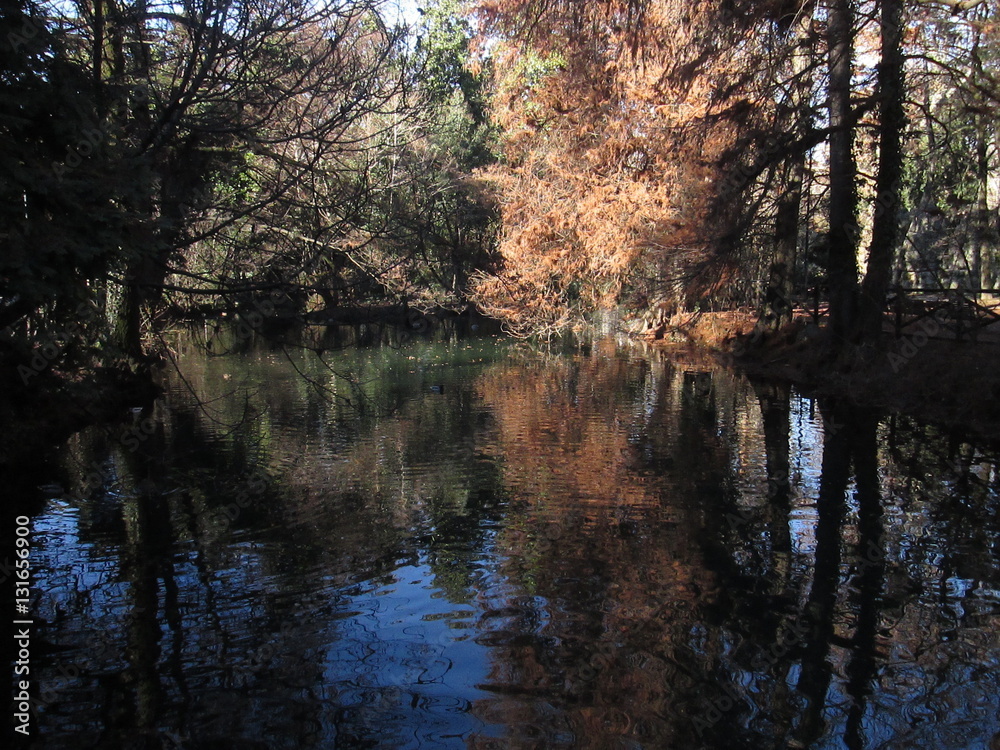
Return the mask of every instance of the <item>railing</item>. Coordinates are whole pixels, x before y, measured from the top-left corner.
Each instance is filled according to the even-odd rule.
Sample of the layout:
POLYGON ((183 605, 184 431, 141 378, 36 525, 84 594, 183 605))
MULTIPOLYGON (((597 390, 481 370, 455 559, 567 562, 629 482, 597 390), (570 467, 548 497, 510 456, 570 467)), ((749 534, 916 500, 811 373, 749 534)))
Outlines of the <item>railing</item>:
MULTIPOLYGON (((905 331, 913 326, 933 317, 941 330, 951 332, 947 337, 960 341, 968 337, 976 341, 982 330, 1000 321, 1000 289, 946 288, 909 288, 897 286, 891 289, 886 301, 887 316, 895 338, 903 336, 905 331)), ((827 286, 816 285, 809 288, 807 301, 799 297, 799 303, 811 316, 816 325, 828 313, 827 286)), ((924 330, 925 335, 935 338, 944 338, 938 334, 929 334, 924 330)), ((1000 326, 996 326, 996 338, 1000 342, 1000 326)))
POLYGON ((986 289, 905 288, 896 286, 887 298, 887 308, 892 314, 892 324, 895 337, 900 338, 906 328, 932 317, 942 327, 953 331, 955 340, 962 341, 968 334, 974 341, 982 329, 1000 321, 1000 289, 986 289))

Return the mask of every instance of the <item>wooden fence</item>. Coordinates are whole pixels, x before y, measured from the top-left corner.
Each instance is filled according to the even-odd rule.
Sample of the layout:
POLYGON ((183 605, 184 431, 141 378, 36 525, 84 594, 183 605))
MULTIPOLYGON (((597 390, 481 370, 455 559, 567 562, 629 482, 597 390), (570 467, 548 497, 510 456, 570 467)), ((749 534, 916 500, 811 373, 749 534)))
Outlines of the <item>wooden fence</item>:
MULTIPOLYGON (((931 318, 937 323, 940 333, 928 334, 933 338, 953 338, 959 341, 967 339, 978 340, 982 331, 1000 321, 1000 289, 912 288, 897 286, 890 291, 886 301, 887 323, 897 339, 913 326, 931 318)), ((827 314, 828 306, 823 294, 825 287, 815 286, 810 289, 809 310, 815 323, 827 314)), ((989 332, 989 338, 1000 341, 1000 325, 989 332)))
POLYGON ((886 309, 890 312, 894 336, 899 338, 908 327, 932 317, 946 331, 950 330, 956 340, 964 340, 967 336, 976 341, 979 332, 1000 320, 1000 289, 972 289, 910 288, 896 287, 888 296, 886 309))

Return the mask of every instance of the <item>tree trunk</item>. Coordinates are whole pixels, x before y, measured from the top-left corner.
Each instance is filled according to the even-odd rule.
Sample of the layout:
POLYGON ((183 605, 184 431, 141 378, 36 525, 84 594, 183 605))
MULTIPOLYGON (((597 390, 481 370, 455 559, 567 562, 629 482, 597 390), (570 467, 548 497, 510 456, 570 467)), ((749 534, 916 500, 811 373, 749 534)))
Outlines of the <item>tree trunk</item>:
POLYGON ((861 291, 861 306, 858 324, 859 338, 866 341, 876 340, 881 332, 883 312, 887 292, 891 283, 892 267, 899 239, 900 182, 902 173, 901 136, 905 126, 903 56, 902 58, 903 6, 902 0, 882 0, 881 25, 882 47, 878 75, 880 103, 880 136, 876 206, 866 272, 861 291))
MULTIPOLYGON (((991 213, 988 201, 990 190, 990 145, 987 139, 993 125, 991 117, 977 114, 975 118, 976 148, 976 162, 978 190, 973 226, 973 266, 969 285, 974 289, 993 289, 994 278, 993 259, 998 238, 995 229, 994 217, 991 213)), ((981 26, 973 25, 971 32, 973 34, 971 56, 976 78, 982 80, 989 78, 989 73, 984 70, 982 45, 983 33, 981 26)), ((984 24, 987 19, 984 14, 977 19, 984 24)), ((975 294, 974 298, 978 299, 979 294, 975 294)), ((979 95, 977 99, 986 98, 979 95)))
POLYGON ((762 334, 774 333, 792 321, 793 305, 791 299, 798 238, 798 219, 801 202, 801 161, 790 168, 797 172, 792 180, 787 182, 777 208, 775 224, 774 253, 764 297, 755 330, 762 334))
MULTIPOLYGON (((131 246, 131 253, 126 265, 123 291, 119 313, 120 318, 115 323, 117 344, 130 359, 140 363, 145 355, 142 344, 143 332, 142 313, 149 299, 150 289, 158 276, 154 261, 157 237, 153 228, 155 219, 155 186, 150 151, 136 156, 141 163, 135 176, 134 193, 129 197, 133 218, 127 240, 131 246)), ((146 0, 138 0, 135 6, 134 26, 129 29, 124 21, 120 33, 130 35, 119 40, 121 61, 116 65, 116 81, 126 86, 149 79, 150 63, 146 30, 146 0)), ((139 134, 149 132, 152 119, 149 102, 143 99, 133 102, 126 98, 118 104, 126 110, 123 116, 132 119, 139 134)))
POLYGON ((838 346, 846 340, 856 315, 858 286, 856 250, 859 231, 857 220, 856 164, 853 154, 854 119, 851 107, 851 82, 853 70, 853 12, 851 0, 830 0, 827 33, 830 77, 829 86, 829 118, 832 131, 830 138, 829 243, 828 278, 830 289, 830 324, 834 346, 838 346))
MULTIPOLYGON (((981 117, 977 117, 977 131, 979 139, 976 145, 977 159, 978 194, 974 214, 972 248, 973 252, 972 267, 970 275, 970 288, 975 289, 987 288, 987 270, 991 248, 995 246, 995 237, 991 236, 991 220, 988 202, 989 178, 989 158, 985 136, 989 126, 981 117)), ((979 295, 974 292, 973 297, 978 299, 979 295)))

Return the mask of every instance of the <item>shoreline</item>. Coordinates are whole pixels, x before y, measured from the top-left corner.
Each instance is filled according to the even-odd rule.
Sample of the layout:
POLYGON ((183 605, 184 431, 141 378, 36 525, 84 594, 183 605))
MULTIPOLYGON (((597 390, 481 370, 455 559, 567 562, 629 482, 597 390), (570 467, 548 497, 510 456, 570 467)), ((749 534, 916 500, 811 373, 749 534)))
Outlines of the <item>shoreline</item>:
MULTIPOLYGON (((907 415, 946 430, 966 432, 989 443, 1000 444, 1000 343, 952 341, 911 334, 897 339, 886 333, 879 349, 855 350, 853 360, 835 359, 821 336, 799 315, 790 326, 757 345, 745 345, 757 316, 748 310, 683 316, 667 329, 668 337, 632 336, 655 349, 698 358, 709 357, 716 363, 752 378, 789 383, 807 395, 843 399, 856 407, 907 415)), ((151 403, 157 391, 150 378, 99 368, 85 379, 47 372, 29 387, 11 388, 0 402, 0 413, 10 428, 0 443, 0 466, 40 459, 53 446, 92 422, 122 420, 129 406, 151 403)))
POLYGON ((887 332, 877 347, 859 348, 837 360, 832 354, 821 329, 812 326, 804 315, 797 315, 790 325, 757 345, 747 343, 756 316, 746 311, 691 315, 673 331, 673 340, 646 341, 662 349, 695 347, 714 356, 719 363, 752 377, 786 382, 812 395, 846 399, 855 406, 908 415, 948 430, 964 430, 990 442, 1000 442, 1000 343, 945 340, 912 332, 897 339, 887 332))

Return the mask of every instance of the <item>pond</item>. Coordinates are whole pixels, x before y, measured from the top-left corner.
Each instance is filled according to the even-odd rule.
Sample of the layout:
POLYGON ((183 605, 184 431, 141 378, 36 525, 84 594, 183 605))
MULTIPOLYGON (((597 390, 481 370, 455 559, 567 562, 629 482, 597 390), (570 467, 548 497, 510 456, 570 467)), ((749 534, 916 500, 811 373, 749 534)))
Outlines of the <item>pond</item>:
POLYGON ((89 428, 18 482, 40 488, 32 518, 34 733, 44 748, 995 748, 1000 746, 1000 489, 996 449, 906 418, 810 398, 781 384, 753 383, 710 362, 608 341, 544 350, 494 336, 443 330, 423 338, 322 338, 323 355, 207 329, 174 335, 165 396, 121 425, 89 428))

